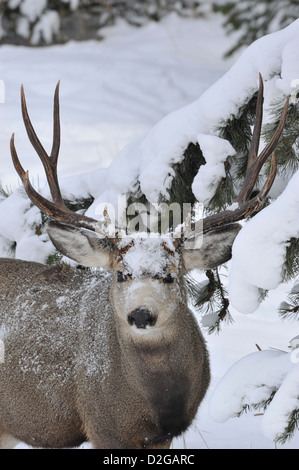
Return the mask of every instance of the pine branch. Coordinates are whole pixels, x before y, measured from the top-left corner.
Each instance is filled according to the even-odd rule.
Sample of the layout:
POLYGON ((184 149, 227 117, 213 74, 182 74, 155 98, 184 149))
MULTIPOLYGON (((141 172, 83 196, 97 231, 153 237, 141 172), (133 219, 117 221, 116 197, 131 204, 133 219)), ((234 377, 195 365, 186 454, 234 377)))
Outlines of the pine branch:
POLYGON ((175 173, 170 189, 168 190, 169 194, 169 199, 168 203, 176 202, 183 206, 183 203, 188 202, 193 205, 196 201, 196 200, 191 188, 194 178, 198 172, 198 171, 201 166, 206 164, 206 161, 198 144, 190 143, 184 152, 181 162, 174 164, 172 167, 175 173))
POLYGON ((188 293, 194 306, 202 316, 202 326, 206 328, 209 334, 221 331, 221 326, 223 321, 232 322, 233 320, 229 311, 229 302, 227 293, 221 281, 217 267, 216 269, 206 271, 207 280, 200 283, 196 283, 195 280, 188 275, 186 275, 186 284, 188 293))
MULTIPOLYGON (((210 213, 218 212, 225 209, 225 208, 232 203, 235 197, 234 183, 230 169, 231 169, 231 158, 228 158, 224 164, 226 176, 222 178, 216 189, 214 194, 207 205, 206 210, 210 213)), ((211 182, 210 188, 213 188, 213 182, 211 182)))
POLYGON ((271 393, 269 397, 261 402, 253 404, 244 404, 242 410, 235 416, 239 417, 245 413, 247 413, 253 411, 265 411, 273 399, 278 389, 276 387, 271 393))
POLYGON ((299 318, 299 282, 295 283, 292 289, 289 293, 287 297, 287 300, 282 302, 279 307, 279 312, 280 316, 284 319, 291 320, 298 320, 299 318))
POLYGON ((299 14, 299 6, 297 0, 262 0, 258 2, 255 0, 247 0, 231 1, 224 2, 219 0, 214 3, 214 11, 222 13, 225 17, 225 21, 223 25, 228 34, 239 32, 239 36, 234 45, 226 52, 225 56, 228 57, 232 55, 242 47, 249 45, 257 39, 275 30, 284 28, 298 18, 299 14))
POLYGON ((3 198, 4 199, 8 197, 12 194, 12 190, 8 189, 9 188, 4 189, 4 188, 0 182, 0 202, 3 198))
POLYGON ((283 271, 282 276, 285 283, 297 276, 299 271, 299 238, 291 238, 287 246, 286 251, 285 261, 283 267, 283 271))
POLYGON ((285 428, 284 432, 276 438, 275 442, 283 444, 285 444, 287 440, 291 439, 295 432, 299 430, 299 409, 294 409, 290 414, 287 419, 287 425, 285 428))

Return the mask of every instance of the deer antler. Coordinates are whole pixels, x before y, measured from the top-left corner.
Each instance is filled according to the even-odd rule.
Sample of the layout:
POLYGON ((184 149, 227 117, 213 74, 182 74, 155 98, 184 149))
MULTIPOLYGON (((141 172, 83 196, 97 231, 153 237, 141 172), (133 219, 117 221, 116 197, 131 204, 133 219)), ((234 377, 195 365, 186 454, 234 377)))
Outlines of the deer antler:
POLYGON ((57 164, 60 145, 60 128, 59 105, 59 88, 60 82, 58 82, 55 90, 54 101, 53 126, 53 143, 50 156, 48 155, 36 134, 28 114, 25 96, 23 86, 21 88, 21 102, 23 119, 29 140, 39 156, 44 168, 51 194, 53 202, 49 201, 37 192, 30 183, 28 170, 25 172, 19 160, 14 143, 14 134, 12 134, 10 145, 11 153, 14 166, 24 185, 26 193, 33 203, 51 219, 67 224, 95 231, 98 221, 92 218, 73 212, 67 208, 61 195, 57 174, 57 164))
POLYGON ((235 201, 238 206, 235 210, 226 210, 220 213, 211 215, 203 219, 203 232, 207 232, 218 227, 239 221, 252 213, 261 210, 264 204, 265 199, 271 188, 276 175, 277 165, 274 151, 276 147, 283 130, 288 110, 289 102, 289 98, 287 98, 279 124, 271 140, 261 153, 258 156, 258 150, 262 123, 263 111, 263 81, 260 73, 259 75, 259 87, 256 110, 256 119, 254 127, 252 140, 249 152, 247 168, 244 181, 241 189, 235 201), (270 171, 266 181, 260 192, 254 197, 250 199, 251 194, 261 169, 267 159, 272 154, 270 171))

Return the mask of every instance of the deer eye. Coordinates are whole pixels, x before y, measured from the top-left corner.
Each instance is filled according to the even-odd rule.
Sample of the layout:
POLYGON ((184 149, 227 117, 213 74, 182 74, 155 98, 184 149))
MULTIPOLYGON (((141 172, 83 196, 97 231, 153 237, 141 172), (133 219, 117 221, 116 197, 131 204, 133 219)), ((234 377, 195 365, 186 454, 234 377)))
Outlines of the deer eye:
POLYGON ((122 272, 121 271, 117 271, 117 282, 126 282, 127 280, 127 275, 126 275, 122 272))
POLYGON ((174 282, 174 278, 170 273, 168 274, 167 275, 167 276, 163 278, 163 282, 166 283, 172 283, 174 282))

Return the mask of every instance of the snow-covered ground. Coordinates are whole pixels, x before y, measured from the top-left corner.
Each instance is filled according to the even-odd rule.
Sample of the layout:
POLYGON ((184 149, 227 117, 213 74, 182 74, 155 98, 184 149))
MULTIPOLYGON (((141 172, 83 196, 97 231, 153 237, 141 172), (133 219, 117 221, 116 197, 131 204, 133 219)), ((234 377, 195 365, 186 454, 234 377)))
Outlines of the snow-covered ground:
MULTIPOLYGON (((52 97, 57 80, 61 80, 61 100, 62 140, 58 173, 62 176, 78 175, 107 167, 117 154, 128 142, 144 133, 168 113, 195 100, 211 85, 227 71, 236 59, 223 60, 223 54, 230 46, 232 39, 226 38, 221 27, 221 18, 216 16, 208 20, 185 20, 172 15, 158 24, 153 23, 141 29, 134 29, 122 23, 106 31, 106 40, 101 42, 70 43, 63 46, 36 49, 10 46, 0 46, 0 78, 5 83, 5 103, 0 105, 1 132, 0 137, 0 180, 4 187, 15 189, 19 184, 10 159, 9 142, 11 134, 15 131, 15 141, 24 169, 29 168, 32 180, 42 185, 44 181, 42 169, 25 133, 20 110, 20 84, 24 83, 29 111, 37 133, 47 149, 51 148, 52 130, 52 97)), ((235 323, 223 327, 221 334, 206 336, 211 356, 212 382, 207 396, 199 411, 196 421, 184 437, 174 440, 173 448, 209 448, 214 449, 237 448, 275 448, 274 443, 263 435, 261 428, 262 417, 250 413, 222 424, 216 423, 209 414, 209 401, 214 387, 231 365, 244 356, 257 350, 256 344, 263 349, 273 348, 287 351, 289 340, 298 334, 298 324, 283 322, 277 316, 277 306, 285 297, 286 285, 272 291, 259 308, 252 315, 243 315, 231 309, 235 323)), ((289 444, 277 447, 299 448, 298 433, 289 444)))

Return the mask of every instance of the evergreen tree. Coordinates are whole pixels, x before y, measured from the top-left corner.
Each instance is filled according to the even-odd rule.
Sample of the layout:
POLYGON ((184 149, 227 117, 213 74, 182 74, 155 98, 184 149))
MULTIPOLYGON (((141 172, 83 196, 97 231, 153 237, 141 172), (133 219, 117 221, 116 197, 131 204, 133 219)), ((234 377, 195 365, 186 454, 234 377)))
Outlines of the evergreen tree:
POLYGON ((299 4, 298 0, 263 0, 261 1, 251 0, 229 1, 223 0, 217 0, 214 4, 214 10, 221 13, 226 17, 223 25, 228 34, 238 32, 239 34, 236 43, 231 49, 227 51, 227 57, 233 54, 242 47, 250 44, 257 39, 269 33, 280 30, 290 24, 299 17, 299 4))

